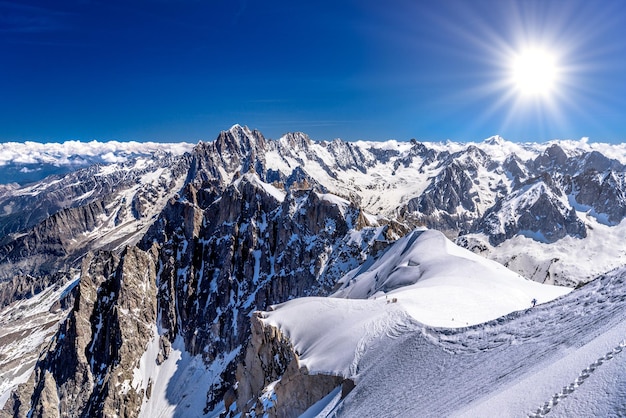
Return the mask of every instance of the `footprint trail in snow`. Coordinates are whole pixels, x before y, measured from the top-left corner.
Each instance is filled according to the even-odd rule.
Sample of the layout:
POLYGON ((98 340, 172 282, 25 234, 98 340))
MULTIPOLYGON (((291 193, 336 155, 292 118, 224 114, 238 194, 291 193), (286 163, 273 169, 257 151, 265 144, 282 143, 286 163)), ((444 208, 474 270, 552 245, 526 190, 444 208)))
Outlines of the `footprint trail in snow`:
POLYGON ((600 366, 605 362, 614 358, 616 354, 621 353, 626 345, 626 340, 622 340, 614 349, 598 359, 582 371, 574 382, 566 386, 559 392, 553 395, 552 398, 534 412, 528 415, 529 418, 543 418, 551 411, 553 407, 573 393, 579 386, 583 384, 586 379, 600 366))

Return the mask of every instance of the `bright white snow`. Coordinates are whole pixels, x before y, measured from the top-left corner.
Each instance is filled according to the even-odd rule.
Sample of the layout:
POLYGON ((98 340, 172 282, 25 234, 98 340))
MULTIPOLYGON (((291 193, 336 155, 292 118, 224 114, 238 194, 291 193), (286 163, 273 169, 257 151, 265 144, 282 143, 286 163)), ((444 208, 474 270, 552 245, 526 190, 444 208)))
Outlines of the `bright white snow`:
POLYGON ((200 355, 192 356, 185 350, 183 339, 179 336, 172 344, 172 348, 168 357, 161 364, 157 364, 157 356, 159 352, 159 334, 156 326, 153 326, 153 337, 140 360, 139 367, 133 370, 134 377, 130 385, 136 390, 152 388, 149 398, 145 396, 139 417, 155 418, 188 417, 192 418, 210 416, 204 413, 206 402, 207 392, 212 384, 219 380, 225 366, 229 362, 238 354, 239 350, 224 354, 208 365, 204 363, 200 355))
POLYGON ((344 277, 344 287, 331 298, 300 298, 276 306, 264 314, 264 321, 280 328, 289 336, 300 356, 300 362, 312 372, 351 376, 357 372, 361 355, 374 342, 384 336, 400 332, 405 323, 415 321, 432 326, 464 327, 497 318, 511 312, 530 308, 533 297, 543 303, 568 293, 572 289, 540 284, 524 279, 501 266, 454 245, 439 232, 426 230, 414 232, 399 240, 375 263, 365 271, 355 270, 344 277))
POLYGON ((541 283, 574 286, 581 282, 588 282, 599 275, 626 264, 626 249, 623 243, 623 238, 626 234, 626 220, 615 226, 610 226, 597 221, 594 217, 578 212, 578 216, 587 224, 587 237, 583 239, 567 236, 551 244, 543 243, 524 236, 516 236, 495 247, 490 245, 487 237, 482 234, 469 234, 463 238, 480 244, 480 254, 502 264, 528 278, 541 283))
POLYGON ((365 271, 355 270, 341 279, 345 286, 333 296, 347 298, 393 299, 418 321, 432 326, 461 327, 487 321, 514 311, 528 308, 534 298, 541 304, 569 292, 569 288, 543 285, 523 278, 499 264, 472 253, 455 245, 439 232, 431 230, 414 232, 397 241, 380 259, 365 271))
POLYGON ((498 266, 456 248, 434 231, 409 234, 390 248, 385 255, 367 269, 346 276, 345 287, 332 298, 301 298, 284 303, 263 314, 264 321, 280 328, 291 339, 301 362, 312 373, 330 373, 353 378, 357 387, 343 400, 334 391, 310 409, 304 416, 415 417, 463 416, 536 417, 607 416, 622 416, 626 400, 626 360, 626 268, 612 272, 575 291, 526 281, 498 266), (455 308, 459 322, 474 317, 476 308, 486 316, 491 311, 493 320, 457 328, 440 328, 427 325, 436 314, 413 309, 413 299, 420 299, 419 291, 427 288, 432 291, 428 296, 441 302, 434 308, 441 313, 455 308), (484 294, 512 295, 510 313, 500 316, 497 298, 483 300, 479 308, 470 306, 473 291, 484 294), (528 303, 519 309, 514 301, 519 294, 536 296, 542 303, 532 309, 528 303), (464 283, 467 292, 446 293, 451 282, 460 290, 464 283), (338 296, 364 298, 368 299, 344 299, 338 296))

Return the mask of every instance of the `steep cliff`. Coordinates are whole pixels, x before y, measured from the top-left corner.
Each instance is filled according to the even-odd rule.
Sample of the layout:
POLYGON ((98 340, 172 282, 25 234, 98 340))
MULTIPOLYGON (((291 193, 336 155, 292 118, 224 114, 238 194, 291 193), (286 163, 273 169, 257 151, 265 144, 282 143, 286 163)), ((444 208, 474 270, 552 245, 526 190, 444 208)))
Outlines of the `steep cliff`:
POLYGON ((339 386, 344 387, 345 396, 353 386, 353 381, 340 376, 321 374, 310 374, 307 368, 300 364, 298 354, 289 339, 279 329, 260 320, 263 314, 257 311, 251 318, 251 336, 244 359, 238 366, 236 374, 237 386, 234 405, 225 405, 226 409, 260 416, 266 414, 272 417, 294 417, 299 416, 315 403, 339 386))
POLYGON ((152 335, 152 325, 156 319, 156 282, 155 253, 128 247, 120 256, 107 252, 103 252, 85 257, 73 308, 53 338, 40 356, 31 379, 10 398, 3 410, 4 416, 34 416, 38 417, 61 416, 138 416, 144 394, 135 390, 130 384, 133 379, 133 369, 138 366, 139 359, 152 335))

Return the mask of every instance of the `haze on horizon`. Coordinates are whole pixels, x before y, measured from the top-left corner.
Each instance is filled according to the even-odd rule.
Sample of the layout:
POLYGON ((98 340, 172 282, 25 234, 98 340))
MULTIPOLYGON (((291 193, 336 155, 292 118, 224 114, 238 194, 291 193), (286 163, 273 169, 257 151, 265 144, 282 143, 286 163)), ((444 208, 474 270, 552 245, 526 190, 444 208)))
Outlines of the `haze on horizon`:
POLYGON ((249 0, 230 2, 115 0, 109 2, 65 0, 52 3, 38 0, 0 0, 0 142, 18 141, 61 142, 68 140, 191 142, 214 139, 218 132, 234 124, 246 125, 273 139, 292 131, 304 131, 315 139, 376 140, 416 138, 425 141, 478 141, 497 134, 514 141, 539 141, 588 137, 593 141, 620 143, 626 138, 626 126, 621 111, 626 108, 626 40, 626 18, 622 1, 490 0, 397 1, 390 5, 374 1, 318 2, 264 2, 249 0))

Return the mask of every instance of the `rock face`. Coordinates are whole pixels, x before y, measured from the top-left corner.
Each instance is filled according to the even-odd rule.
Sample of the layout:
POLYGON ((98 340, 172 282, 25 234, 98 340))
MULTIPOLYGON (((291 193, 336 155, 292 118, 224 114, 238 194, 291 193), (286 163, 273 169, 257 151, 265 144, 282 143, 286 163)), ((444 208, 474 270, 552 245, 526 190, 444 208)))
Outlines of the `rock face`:
POLYGON ((51 274, 79 266, 81 257, 89 251, 113 248, 138 241, 169 199, 181 189, 188 171, 189 157, 160 154, 154 160, 140 159, 125 163, 106 166, 97 165, 71 173, 61 178, 52 177, 34 185, 0 190, 0 241, 0 282, 18 274, 40 276, 51 274))
POLYGON ((305 367, 299 365, 298 356, 288 338, 277 328, 264 324, 259 318, 260 312, 252 316, 251 320, 252 334, 244 359, 238 366, 236 375, 239 385, 237 389, 236 402, 237 412, 253 413, 259 416, 266 414, 272 417, 295 417, 300 415, 316 402, 320 400, 338 386, 345 384, 347 389, 351 384, 340 376, 320 375, 311 375, 305 367), (269 386, 272 390, 262 391, 269 386))
MULTIPOLYGON (((365 260, 377 242, 385 242, 384 233, 394 231, 392 226, 370 227, 359 225, 360 211, 345 200, 313 191, 293 190, 286 193, 260 181, 257 175, 248 173, 235 181, 214 202, 203 208, 198 196, 203 194, 192 185, 188 187, 184 198, 171 202, 143 241, 142 246, 157 244, 161 247, 159 258, 159 299, 160 326, 165 332, 164 339, 171 343, 178 334, 184 338, 186 349, 193 355, 200 355, 208 362, 214 361, 220 354, 240 350, 249 337, 249 318, 253 311, 293 298, 308 295, 324 295, 330 292, 339 277, 365 260)), ((234 384, 235 360, 225 367, 222 377, 207 391, 208 407, 213 408, 234 384)))
POLYGON ((65 273, 55 273, 57 274, 37 277, 17 275, 6 281, 0 283, 0 309, 8 305, 17 300, 29 299, 43 291, 43 290, 55 285, 61 285, 69 280, 69 274, 65 273))
POLYGON ((549 174, 545 173, 540 177, 527 180, 490 210, 481 221, 477 223, 475 229, 486 234, 494 246, 518 234, 527 235, 536 240, 549 243, 557 241, 567 235, 583 238, 586 236, 586 228, 584 224, 578 217, 574 209, 570 207, 562 191, 557 186, 549 174))
POLYGON ((610 225, 616 225, 626 217, 626 178, 623 172, 620 173, 610 170, 603 172, 599 172, 594 169, 589 169, 572 178, 567 190, 576 197, 576 202, 581 205, 594 211, 601 221, 610 225))
POLYGON ((138 366, 138 361, 152 335, 152 324, 156 319, 156 282, 155 255, 129 246, 121 256, 106 252, 87 256, 83 261, 80 282, 72 311, 39 359, 32 379, 9 399, 3 411, 6 416, 35 416, 39 417, 58 416, 138 416, 144 393, 138 393, 129 385, 133 378, 132 369, 138 366))

